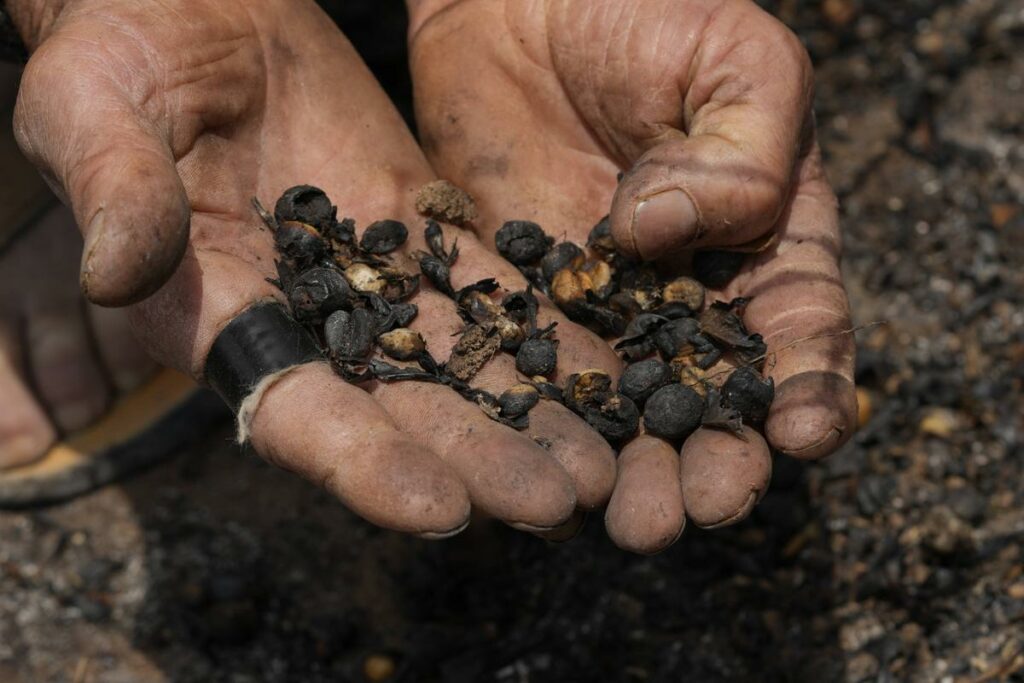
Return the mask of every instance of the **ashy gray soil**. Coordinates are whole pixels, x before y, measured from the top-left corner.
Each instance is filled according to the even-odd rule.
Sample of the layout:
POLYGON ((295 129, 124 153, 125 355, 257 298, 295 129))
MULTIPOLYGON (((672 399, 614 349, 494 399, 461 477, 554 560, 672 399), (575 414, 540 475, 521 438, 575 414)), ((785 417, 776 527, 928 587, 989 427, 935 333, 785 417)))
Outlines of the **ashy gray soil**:
MULTIPOLYGON (((575 542, 557 547, 507 529, 480 524, 452 542, 428 543, 377 530, 359 522, 323 493, 232 448, 227 430, 145 475, 65 505, 35 512, 0 514, 0 681, 7 683, 365 681, 368 669, 395 667, 391 680, 463 682, 478 681, 886 681, 939 682, 1024 681, 1024 404, 1024 0, 778 2, 770 7, 803 36, 818 67, 820 136, 842 201, 846 234, 846 274, 858 323, 890 321, 862 333, 858 376, 871 409, 857 438, 826 463, 805 467, 779 459, 771 491, 748 522, 714 533, 690 529, 673 549, 650 559, 623 554, 605 539, 598 515, 575 542)), ((399 98, 407 103, 401 14, 388 2, 388 25, 375 24, 368 3, 350 3, 339 18, 399 98)))

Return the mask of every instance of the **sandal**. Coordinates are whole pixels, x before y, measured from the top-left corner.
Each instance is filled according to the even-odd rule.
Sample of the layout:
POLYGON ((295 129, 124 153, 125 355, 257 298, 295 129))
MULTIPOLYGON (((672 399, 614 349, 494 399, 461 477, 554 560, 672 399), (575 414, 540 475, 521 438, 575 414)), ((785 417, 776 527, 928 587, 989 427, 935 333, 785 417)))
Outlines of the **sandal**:
POLYGON ((176 371, 165 369, 135 390, 120 397, 109 412, 91 426, 58 442, 40 459, 19 467, 0 470, 0 508, 21 508, 52 503, 76 497, 168 458, 207 434, 215 427, 231 418, 231 413, 216 395, 200 388, 191 380, 176 371))

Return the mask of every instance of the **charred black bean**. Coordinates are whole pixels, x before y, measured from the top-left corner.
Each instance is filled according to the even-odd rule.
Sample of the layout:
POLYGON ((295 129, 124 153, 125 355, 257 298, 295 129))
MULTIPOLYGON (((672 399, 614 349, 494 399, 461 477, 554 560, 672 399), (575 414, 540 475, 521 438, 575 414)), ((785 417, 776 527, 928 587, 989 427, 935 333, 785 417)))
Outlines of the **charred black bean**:
POLYGON ((618 385, 618 391, 642 407, 654 392, 673 381, 673 373, 671 367, 666 363, 656 358, 652 358, 627 365, 620 377, 618 385))
POLYGON ((280 223, 288 221, 296 221, 311 225, 322 231, 326 231, 335 221, 336 209, 322 189, 308 185, 300 185, 287 189, 276 203, 274 213, 276 220, 280 223))
POLYGON ((750 367, 743 367, 734 371, 722 386, 722 401, 738 411, 746 423, 753 425, 763 424, 767 417, 770 406, 774 398, 775 390, 773 378, 763 378, 760 373, 750 367))
POLYGON ((522 373, 530 377, 550 375, 555 370, 557 363, 557 341, 549 339, 542 338, 528 340, 522 343, 516 355, 516 368, 522 373))
POLYGON ((582 249, 573 242, 561 242, 550 249, 543 257, 540 265, 544 279, 549 282, 553 279, 556 273, 565 268, 576 268, 583 264, 584 254, 582 249))
POLYGON ((540 401, 540 395, 537 389, 531 385, 523 383, 515 386, 501 394, 498 398, 498 403, 503 417, 514 418, 524 415, 540 401))
POLYGON ((324 334, 328 348, 333 356, 341 360, 361 360, 369 356, 373 349, 375 334, 373 315, 368 309, 358 308, 349 313, 345 311, 337 311, 330 316, 325 323, 324 334))
POLYGON ((654 392, 648 399, 645 405, 643 417, 645 428, 652 435, 672 440, 683 439, 700 426, 704 408, 704 402, 698 394, 691 389, 680 384, 668 384, 654 392))
POLYGON ((513 220, 505 223, 497 232, 495 238, 496 247, 501 255, 513 264, 522 266, 530 264, 542 258, 553 242, 552 238, 548 237, 539 225, 531 221, 513 220))
POLYGON ((333 268, 313 268, 302 273, 293 279, 288 295, 289 303, 296 318, 302 322, 324 319, 336 310, 352 307, 354 294, 342 274, 333 268))
POLYGON ((388 219, 374 222, 366 228, 360 241, 360 248, 365 252, 373 254, 385 254, 393 251, 406 242, 408 235, 408 230, 402 222, 388 219))
POLYGON ((717 250, 703 250, 695 253, 693 261, 694 277, 709 288, 720 289, 729 284, 736 276, 744 263, 746 255, 740 252, 717 250))

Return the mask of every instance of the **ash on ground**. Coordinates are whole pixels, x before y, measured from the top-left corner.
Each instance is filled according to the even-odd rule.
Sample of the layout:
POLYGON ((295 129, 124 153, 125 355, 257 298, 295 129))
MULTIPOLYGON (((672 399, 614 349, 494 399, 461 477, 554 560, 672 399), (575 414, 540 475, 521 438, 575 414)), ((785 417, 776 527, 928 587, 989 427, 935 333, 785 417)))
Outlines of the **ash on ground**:
MULTIPOLYGON (((0 680, 11 682, 362 681, 391 672, 390 681, 483 681, 1024 681, 1024 454, 1024 144, 1024 1, 929 2, 826 1, 769 5, 803 37, 818 67, 818 117, 828 168, 844 206, 846 274, 857 322, 893 321, 863 334, 858 369, 866 422, 855 440, 826 462, 806 467, 779 458, 771 490, 749 520, 731 529, 705 533, 691 527, 671 550, 648 559, 613 549, 596 515, 578 540, 560 547, 500 527, 478 524, 452 542, 430 543, 372 529, 316 489, 231 449, 227 432, 140 478, 50 510, 0 515, 0 680)), ((399 31, 370 56, 394 77, 402 56, 380 48, 404 43, 399 31)), ((351 2, 343 21, 368 22, 370 15, 351 2)))

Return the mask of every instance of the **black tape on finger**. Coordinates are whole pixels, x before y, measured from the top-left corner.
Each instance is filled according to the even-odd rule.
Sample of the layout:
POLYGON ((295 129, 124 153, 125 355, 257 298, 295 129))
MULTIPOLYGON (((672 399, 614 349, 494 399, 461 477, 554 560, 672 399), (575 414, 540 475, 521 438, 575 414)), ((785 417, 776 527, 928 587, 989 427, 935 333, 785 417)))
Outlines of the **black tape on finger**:
POLYGON ((237 415, 243 403, 265 377, 294 366, 322 359, 322 355, 315 340, 308 331, 294 320, 283 306, 277 303, 256 304, 237 316, 221 331, 212 346, 206 361, 204 373, 207 382, 237 415))

